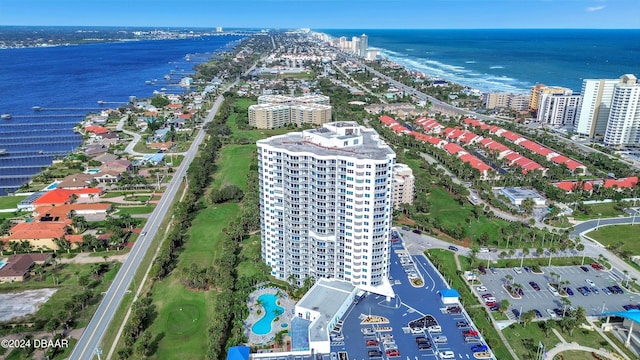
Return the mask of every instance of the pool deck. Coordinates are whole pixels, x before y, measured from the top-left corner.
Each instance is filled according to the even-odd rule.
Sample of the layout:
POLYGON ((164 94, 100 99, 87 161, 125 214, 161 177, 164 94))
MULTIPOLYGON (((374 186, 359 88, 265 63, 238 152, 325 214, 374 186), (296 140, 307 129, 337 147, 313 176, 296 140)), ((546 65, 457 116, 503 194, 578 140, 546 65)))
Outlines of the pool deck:
POLYGON ((284 291, 273 287, 269 287, 256 290, 250 294, 247 304, 250 313, 248 317, 244 322, 245 330, 249 343, 259 345, 268 343, 274 339, 276 333, 282 330, 289 330, 291 321, 295 307, 296 302, 291 299, 284 291), (251 331, 252 326, 264 316, 264 308, 256 304, 258 297, 264 294, 271 294, 278 295, 278 300, 277 305, 281 306, 284 310, 283 314, 279 316, 279 321, 272 321, 270 333, 262 335, 258 335, 251 331), (287 328, 283 328, 282 324, 287 324, 287 328), (257 309, 261 310, 260 314, 257 313, 257 309))

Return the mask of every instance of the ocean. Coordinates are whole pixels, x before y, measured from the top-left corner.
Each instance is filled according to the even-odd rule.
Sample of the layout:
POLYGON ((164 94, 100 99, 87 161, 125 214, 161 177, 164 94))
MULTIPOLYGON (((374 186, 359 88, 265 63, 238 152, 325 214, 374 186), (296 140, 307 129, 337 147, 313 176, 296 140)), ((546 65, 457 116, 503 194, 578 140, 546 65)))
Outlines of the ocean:
POLYGON ((64 156, 81 144, 81 135, 73 132, 73 128, 88 113, 127 104, 131 95, 140 98, 152 97, 154 91, 165 88, 167 93, 182 93, 186 90, 177 86, 181 78, 194 73, 193 66, 198 63, 205 62, 217 53, 236 44, 242 37, 228 35, 176 40, 147 40, 37 48, 5 49, 0 51, 0 114, 11 114, 11 119, 0 119, 0 149, 5 149, 6 153, 0 153, 0 196, 16 189, 44 167, 50 165, 53 159, 64 156), (42 111, 33 111, 34 106, 42 107, 42 111), (165 81, 165 75, 169 75, 171 79, 165 81))
POLYGON ((640 76, 640 30, 527 29, 489 30, 372 30, 337 29, 324 30, 314 30, 336 38, 344 36, 349 40, 354 36, 367 35, 369 47, 380 49, 382 56, 407 67, 424 72, 429 75, 484 91, 527 92, 537 83, 567 87, 579 93, 583 79, 617 78, 628 73, 640 76))

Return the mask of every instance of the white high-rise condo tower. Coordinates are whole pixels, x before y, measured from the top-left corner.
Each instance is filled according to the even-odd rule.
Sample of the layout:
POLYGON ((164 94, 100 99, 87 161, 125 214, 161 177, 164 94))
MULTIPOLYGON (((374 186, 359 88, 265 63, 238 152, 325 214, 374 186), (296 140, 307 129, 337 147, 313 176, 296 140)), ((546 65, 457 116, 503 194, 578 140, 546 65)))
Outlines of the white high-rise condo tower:
POLYGON ((262 247, 262 257, 271 269, 271 274, 277 278, 301 284, 307 276, 346 280, 361 289, 388 296, 394 296, 388 280, 390 247, 389 237, 393 206, 393 168, 396 156, 393 150, 383 142, 375 131, 361 126, 354 122, 334 122, 325 124, 320 128, 271 137, 257 142, 258 152, 262 247))
POLYGON ((634 75, 628 74, 621 77, 620 82, 615 86, 612 99, 610 112, 604 138, 604 144, 608 146, 640 146, 640 85, 634 75))

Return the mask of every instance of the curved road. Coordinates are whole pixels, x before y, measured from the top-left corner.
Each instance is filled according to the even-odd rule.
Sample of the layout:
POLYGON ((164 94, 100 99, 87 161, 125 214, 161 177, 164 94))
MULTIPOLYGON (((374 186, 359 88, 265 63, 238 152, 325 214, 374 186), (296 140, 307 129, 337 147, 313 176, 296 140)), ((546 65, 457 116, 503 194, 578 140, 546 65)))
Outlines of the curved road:
MULTIPOLYGON (((152 213, 143 229, 142 234, 147 234, 139 237, 108 290, 102 300, 86 329, 83 333, 70 356, 70 359, 79 360, 89 360, 99 353, 102 339, 129 286, 141 263, 160 225, 169 209, 190 164, 194 158, 205 136, 205 131, 201 130, 196 136, 183 161, 176 171, 159 203, 152 213)), ((205 120, 205 124, 213 119, 223 101, 223 97, 219 95, 205 120)))

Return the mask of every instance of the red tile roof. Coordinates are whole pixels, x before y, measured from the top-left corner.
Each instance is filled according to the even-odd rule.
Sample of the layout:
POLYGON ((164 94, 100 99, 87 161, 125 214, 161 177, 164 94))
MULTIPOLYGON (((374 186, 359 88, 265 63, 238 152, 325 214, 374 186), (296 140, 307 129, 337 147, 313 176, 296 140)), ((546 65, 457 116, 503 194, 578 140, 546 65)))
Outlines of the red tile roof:
POLYGON ((389 127, 397 133, 409 132, 409 130, 405 127, 401 125, 397 124, 396 124, 389 127))
POLYGON ((584 165, 574 160, 570 159, 565 163, 565 166, 569 169, 573 171, 579 167, 585 167, 584 165))
POLYGON ((459 157, 463 162, 467 163, 474 168, 482 172, 488 171, 488 170, 492 168, 486 164, 482 161, 473 155, 469 154, 465 154, 459 157))
POLYGON ((553 152, 551 149, 547 148, 529 140, 527 140, 520 142, 519 145, 533 152, 546 157, 548 155, 553 152))
POLYGON ((460 142, 461 141, 468 144, 472 142, 474 140, 479 137, 477 134, 470 132, 465 130, 458 138, 460 142))
POLYGON ((570 159, 562 155, 558 155, 551 158, 551 161, 557 164, 564 164, 570 160, 570 159))
POLYGON ((63 204, 70 201, 72 195, 93 194, 99 195, 101 192, 101 190, 97 188, 84 188, 80 189, 55 189, 48 192, 33 202, 34 206, 40 205, 63 204))
POLYGON ((500 136, 505 138, 513 142, 517 141, 518 139, 522 138, 522 136, 516 133, 514 133, 510 131, 506 131, 502 133, 501 132, 500 136))
POLYGON ((93 125, 88 125, 90 126, 86 126, 85 129, 86 132, 90 132, 96 134, 101 134, 108 133, 109 131, 109 130, 101 126, 93 125))
POLYGON ((606 188, 610 188, 614 187, 621 188, 630 188, 634 186, 638 183, 638 177, 626 177, 628 178, 612 179, 608 179, 604 181, 603 186, 606 188))
POLYGON ((434 145, 438 145, 442 142, 444 141, 444 140, 414 131, 410 131, 410 135, 414 136, 417 140, 430 143, 434 145))
POLYGON ((379 120, 383 123, 387 125, 391 125, 396 124, 398 123, 392 118, 388 116, 384 115, 382 116, 380 116, 379 120))
POLYGON ((510 161, 511 162, 513 162, 523 157, 519 154, 515 152, 507 154, 504 158, 510 161))
POLYGON ((25 222, 19 223, 10 229, 10 235, 5 239, 8 241, 35 239, 45 239, 62 238, 66 233, 66 227, 71 223, 70 219, 63 222, 25 222))
POLYGON ((465 150, 460 145, 453 143, 446 143, 448 144, 444 145, 444 149, 451 154, 456 154, 460 152, 464 152, 465 150))
POLYGON ((463 120, 463 123, 469 125, 476 127, 481 125, 484 124, 480 121, 475 119, 469 118, 467 118, 463 120))
POLYGON ((567 181, 563 181, 553 184, 557 187, 568 192, 573 191, 579 189, 583 189, 589 191, 593 189, 591 182, 581 182, 567 181))

